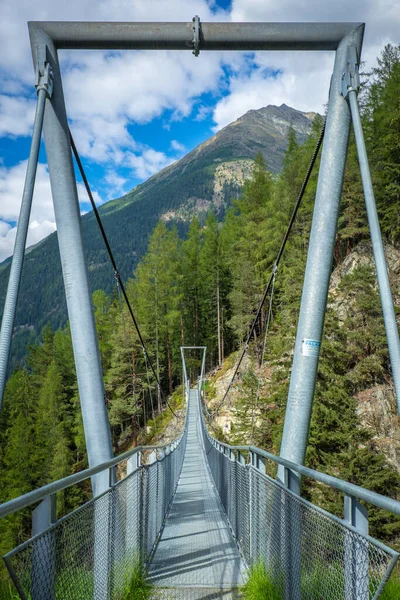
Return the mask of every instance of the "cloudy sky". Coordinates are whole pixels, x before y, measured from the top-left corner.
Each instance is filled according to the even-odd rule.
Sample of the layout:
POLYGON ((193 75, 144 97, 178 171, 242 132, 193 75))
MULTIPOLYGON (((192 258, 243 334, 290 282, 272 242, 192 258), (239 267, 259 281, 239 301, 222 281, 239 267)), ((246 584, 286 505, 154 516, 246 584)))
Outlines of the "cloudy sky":
MULTIPOLYGON (((326 101, 333 60, 333 53, 201 53, 197 59, 189 52, 140 51, 134 52, 62 51, 60 55, 68 115, 77 146, 83 159, 98 203, 120 196, 165 166, 178 159, 202 141, 249 110, 272 104, 287 104, 301 110, 322 111, 326 101)), ((197 13, 203 21, 364 21, 366 25, 363 58, 370 68, 386 43, 400 44, 400 0, 394 0, 260 0, 67 0, 39 0, 0 0, 0 262, 12 253, 21 198, 35 105, 34 79, 28 37, 27 20, 189 21, 197 13)), ((45 151, 42 147, 27 245, 35 243, 55 229, 45 151)), ((88 210, 83 185, 77 184, 83 212, 88 210)))

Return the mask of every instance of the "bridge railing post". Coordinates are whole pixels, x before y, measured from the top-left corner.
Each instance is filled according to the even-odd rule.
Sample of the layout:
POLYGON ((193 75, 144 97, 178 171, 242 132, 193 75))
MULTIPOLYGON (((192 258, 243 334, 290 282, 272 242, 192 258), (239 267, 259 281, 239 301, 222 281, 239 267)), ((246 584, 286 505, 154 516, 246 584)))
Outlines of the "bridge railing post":
POLYGON ((131 481, 127 489, 131 491, 130 494, 127 490, 127 494, 125 537, 125 555, 133 560, 135 553, 140 554, 140 529, 138 532, 138 523, 139 521, 137 517, 141 510, 141 483, 139 477, 135 483, 132 482, 133 474, 141 468, 141 453, 138 452, 127 460, 127 477, 131 476, 131 481), (138 489, 137 492, 133 489, 136 485, 138 489))
POLYGON ((256 482, 256 478, 254 470, 256 467, 257 460, 255 452, 250 452, 250 489, 249 496, 250 500, 249 517, 250 522, 249 533, 249 546, 250 562, 253 563, 262 558, 257 555, 257 530, 258 528, 255 522, 257 515, 257 503, 256 482))
MULTIPOLYGON (((364 543, 358 539, 356 542, 349 530, 345 535, 345 600, 368 600, 369 596, 369 562, 368 541, 364 543)), ((344 519, 351 525, 364 534, 368 534, 368 510, 355 497, 346 495, 344 497, 344 519)))
MULTIPOLYGON (((301 580, 301 509, 299 504, 291 497, 285 496, 284 508, 281 512, 281 538, 283 542, 281 546, 281 554, 283 562, 285 575, 285 600, 300 600, 301 596, 300 584, 301 580)), ((283 484, 296 495, 300 496, 300 479, 293 471, 286 467, 283 467, 284 479, 283 484)))
MULTIPOLYGON (((38 539, 34 545, 33 550, 31 571, 32 585, 32 600, 53 600, 55 597, 55 584, 56 566, 55 562, 56 558, 55 537, 51 531, 48 534, 38 539)), ((38 535, 50 527, 56 520, 56 494, 52 494, 44 499, 40 503, 32 512, 32 536, 38 535)))

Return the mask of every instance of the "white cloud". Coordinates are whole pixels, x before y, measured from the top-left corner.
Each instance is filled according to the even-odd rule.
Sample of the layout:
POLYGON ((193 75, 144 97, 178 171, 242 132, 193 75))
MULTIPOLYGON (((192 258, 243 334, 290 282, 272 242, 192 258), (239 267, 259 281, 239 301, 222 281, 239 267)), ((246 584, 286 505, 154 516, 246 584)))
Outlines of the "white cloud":
POLYGON ((197 113, 194 119, 196 121, 202 121, 206 119, 213 110, 211 106, 203 105, 202 105, 198 107, 197 113))
POLYGON ((213 117, 217 130, 234 121, 251 109, 258 109, 269 104, 280 105, 284 103, 299 110, 321 112, 328 99, 329 82, 333 66, 333 53, 303 53, 273 56, 257 52, 253 62, 257 68, 243 70, 230 79, 228 95, 223 97, 215 106, 213 117), (277 72, 271 76, 271 69, 277 72))
MULTIPOLYGON (((11 255, 13 251, 17 229, 16 226, 11 226, 10 224, 0 220, 0 262, 1 262, 11 255)), ((55 222, 46 220, 42 222, 33 221, 29 224, 26 247, 28 247, 35 244, 55 231, 56 227, 55 222)))
MULTIPOLYGON (((17 221, 19 214, 25 179, 27 165, 27 161, 23 161, 9 169, 0 165, 0 219, 11 221, 17 221)), ((50 221, 54 221, 54 213, 49 179, 46 165, 39 163, 38 166, 31 215, 31 221, 42 222, 46 220, 50 221)))
POLYGON ((143 151, 139 156, 129 152, 126 156, 126 162, 133 171, 136 177, 141 179, 145 179, 172 163, 176 160, 171 158, 161 152, 158 152, 152 149, 148 149, 143 151))
POLYGON ((3 94, 0 94, 0 137, 7 136, 26 136, 30 134, 34 118, 35 110, 35 103, 33 100, 22 97, 15 97, 3 94))
MULTIPOLYGON (((11 255, 13 250, 16 232, 16 224, 18 220, 26 173, 27 161, 23 161, 9 169, 0 164, 0 261, 11 255)), ((38 166, 27 240, 27 246, 37 243, 56 229, 51 190, 47 168, 45 164, 39 163, 38 166)), ((82 183, 77 183, 79 201, 87 204, 88 200, 85 188, 82 183)), ((96 204, 102 204, 103 201, 96 190, 91 190, 96 204)))
POLYGON ((122 196, 127 190, 128 180, 124 177, 120 176, 115 170, 110 170, 105 174, 104 180, 108 189, 108 195, 107 199, 117 198, 115 197, 122 196))
MULTIPOLYGON (((81 155, 106 166, 107 173, 114 173, 114 180, 106 175, 104 179, 108 187, 105 199, 112 193, 122 194, 128 184, 119 172, 119 167, 129 167, 137 177, 144 178, 172 162, 172 157, 147 146, 132 137, 129 127, 132 122, 145 124, 167 111, 173 116, 162 126, 167 129, 174 120, 193 113, 196 120, 203 120, 210 112, 209 104, 200 104, 199 97, 205 92, 218 96, 222 90, 227 93, 216 104, 213 114, 217 130, 249 110, 270 104, 285 103, 303 110, 322 110, 327 97, 333 53, 255 53, 253 63, 241 53, 202 53, 196 60, 190 51, 92 52, 61 51, 67 108, 73 133, 81 155), (278 77, 268 76, 267 68, 279 69, 278 77), (223 65, 228 67, 224 74, 223 65)), ((397 43, 400 20, 399 2, 391 0, 340 0, 323 3, 319 0, 280 0, 232 0, 231 11, 216 10, 213 0, 91 0, 70 0, 66 2, 18 0, 12 2, 0 2, 0 37, 2 44, 0 67, 4 72, 0 110, 0 135, 21 136, 29 133, 33 119, 34 101, 33 74, 26 20, 45 20, 190 21, 196 13, 202 20, 269 21, 366 21, 364 55, 370 66, 386 42, 397 43), (23 89, 27 97, 20 96, 23 89)), ((174 140, 170 147, 176 152, 180 152, 174 140)))
POLYGON ((172 150, 173 150, 179 153, 183 153, 187 150, 185 146, 183 144, 176 140, 172 140, 170 145, 172 150))
POLYGON ((27 0, 16 0, 12 2, 0 2, 0 38, 2 42, 2 51, 0 55, 0 67, 18 73, 26 83, 33 84, 33 77, 32 64, 27 26, 27 21, 77 21, 81 20, 90 21, 190 21, 195 14, 199 14, 203 21, 227 19, 226 13, 222 11, 215 12, 211 10, 206 0, 152 0, 148 2, 141 0, 69 0, 65 2, 50 0, 41 0, 40 4, 27 0))
MULTIPOLYGON (((83 183, 78 182, 77 184, 77 188, 78 198, 80 204, 86 204, 90 203, 90 201, 85 187, 83 183)), ((91 191, 95 204, 98 206, 104 203, 104 201, 96 190, 91 187, 91 191)))
MULTIPOLYGON (((213 114, 217 130, 249 110, 272 104, 279 105, 283 103, 305 111, 312 110, 321 112, 327 99, 330 78, 333 65, 333 53, 293 52, 256 52, 254 61, 256 66, 280 69, 281 73, 275 78, 264 76, 260 70, 249 72, 242 69, 231 78, 229 84, 229 95, 221 99, 216 106, 213 114)), ((362 59, 366 61, 368 69, 372 66, 386 43, 398 44, 400 40, 398 34, 400 23, 400 4, 391 0, 351 0, 338 0, 334 2, 322 2, 318 0, 300 0, 296 2, 289 0, 232 0, 231 19, 236 22, 245 21, 290 22, 342 22, 366 22, 362 59)))
POLYGON ((128 130, 129 124, 133 122, 144 124, 159 116, 166 110, 172 111, 172 121, 189 115, 196 98, 203 92, 218 90, 221 74, 221 55, 209 55, 206 60, 196 61, 191 53, 164 51, 152 52, 151 51, 106 54, 100 53, 81 53, 79 63, 68 63, 65 69, 64 84, 68 114, 72 121, 72 130, 81 153, 96 161, 119 163, 122 158, 121 152, 129 149, 135 152, 138 148, 137 141, 132 138, 128 130))

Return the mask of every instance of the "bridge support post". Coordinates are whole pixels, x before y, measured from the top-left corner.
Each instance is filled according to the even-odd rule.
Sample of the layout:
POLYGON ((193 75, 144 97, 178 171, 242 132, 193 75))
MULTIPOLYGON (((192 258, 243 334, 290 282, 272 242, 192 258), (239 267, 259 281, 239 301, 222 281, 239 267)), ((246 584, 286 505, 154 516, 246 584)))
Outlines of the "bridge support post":
MULTIPOLYGON (((48 60, 54 77, 52 98, 47 101, 43 128, 54 207, 57 226, 57 233, 74 354, 89 465, 91 467, 106 461, 113 457, 108 417, 104 399, 103 379, 87 271, 87 266, 83 243, 80 211, 70 145, 69 133, 57 52, 52 40, 38 28, 30 26, 30 34, 34 65, 37 61, 38 47, 46 47, 48 60)), ((93 477, 92 484, 94 497, 108 489, 108 473, 104 472, 93 477)))
MULTIPOLYGON (((327 118, 309 246, 291 376, 280 455, 293 462, 303 464, 307 447, 309 430, 318 363, 331 270, 339 209, 346 159, 350 126, 350 113, 348 105, 342 94, 342 75, 346 67, 348 46, 354 45, 360 50, 364 28, 360 26, 344 38, 337 48, 331 85, 327 118)), ((279 469, 279 478, 284 482, 283 470, 279 469)))
MULTIPOLYGON (((47 101, 43 129, 57 228, 58 240, 77 376, 89 466, 92 467, 107 461, 113 457, 110 431, 104 393, 103 378, 88 278, 87 266, 83 243, 80 211, 75 177, 72 159, 68 126, 57 51, 53 42, 44 32, 32 24, 29 29, 34 64, 37 63, 38 48, 46 47, 47 58, 54 77, 52 98, 47 101)), ((110 562, 108 541, 111 522, 105 523, 100 509, 96 502, 94 514, 94 595, 97 600, 106 600, 108 593, 110 562)), ((93 497, 98 496, 109 488, 109 475, 107 470, 96 475, 92 479, 93 497)))
MULTIPOLYGON (((342 94, 342 76, 347 64, 348 47, 355 46, 360 54, 364 29, 361 25, 344 38, 337 48, 331 84, 327 117, 310 238, 292 368, 280 456, 298 464, 304 463, 308 441, 313 400, 329 285, 347 152, 350 127, 350 114, 349 107, 342 94)), ((290 566, 285 585, 286 591, 285 596, 293 600, 301 600, 301 553, 299 544, 284 546, 282 561, 290 566)), ((285 534, 290 534, 288 527, 301 537, 301 524, 296 515, 287 513, 283 515, 285 534)), ((290 473, 292 489, 300 494, 300 478, 298 474, 290 473)), ((281 466, 278 471, 278 478, 285 484, 284 470, 281 466)))

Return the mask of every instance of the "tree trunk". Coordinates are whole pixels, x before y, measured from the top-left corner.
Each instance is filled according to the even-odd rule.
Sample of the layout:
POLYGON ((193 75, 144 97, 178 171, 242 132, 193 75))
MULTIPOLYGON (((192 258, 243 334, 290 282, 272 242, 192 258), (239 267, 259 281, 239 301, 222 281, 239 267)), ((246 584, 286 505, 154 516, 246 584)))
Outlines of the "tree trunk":
POLYGON ((224 309, 225 308, 221 307, 221 350, 222 362, 224 359, 224 324, 223 317, 224 309))
MULTIPOLYGON (((160 372, 159 351, 159 346, 158 323, 158 297, 157 290, 158 292, 157 284, 157 280, 155 281, 156 291, 155 315, 156 331, 156 361, 157 377, 160 382, 160 372)), ((158 412, 160 413, 162 408, 161 403, 160 385, 157 385, 157 394, 158 412)))
POLYGON ((195 334, 194 345, 198 345, 198 322, 199 318, 198 311, 198 292, 196 288, 195 303, 195 334))
POLYGON ((172 370, 171 357, 169 339, 168 328, 167 326, 166 329, 166 345, 167 357, 168 369, 169 389, 169 393, 172 394, 173 392, 172 370))
POLYGON ((218 363, 220 367, 222 363, 222 358, 221 337, 221 333, 220 312, 220 303, 219 284, 219 280, 217 277, 217 328, 218 350, 218 363))
POLYGON ((136 427, 135 420, 136 416, 134 415, 132 418, 132 423, 133 441, 133 447, 135 447, 137 446, 138 434, 138 428, 136 427))
POLYGON ((184 329, 183 318, 182 301, 180 301, 180 319, 181 337, 181 343, 183 347, 184 345, 184 329))

